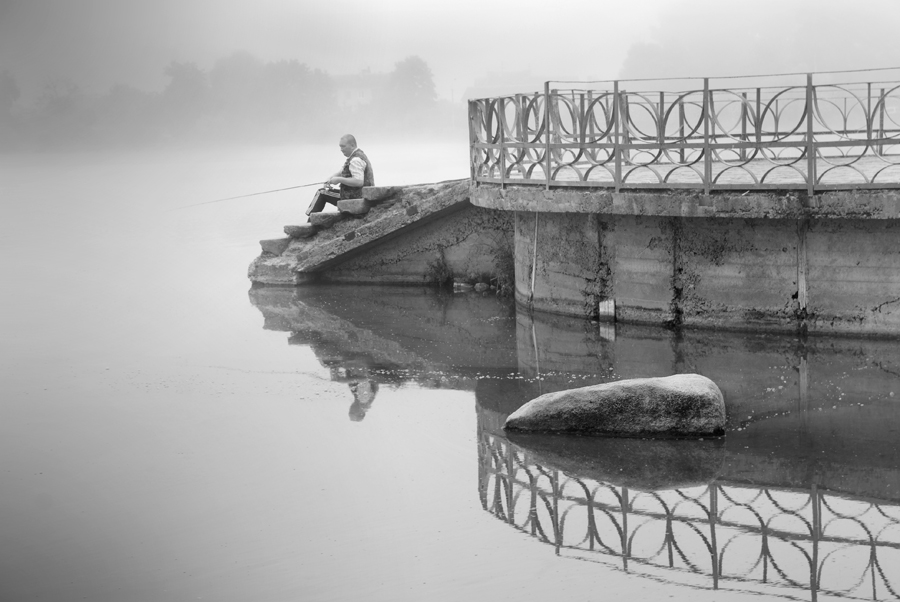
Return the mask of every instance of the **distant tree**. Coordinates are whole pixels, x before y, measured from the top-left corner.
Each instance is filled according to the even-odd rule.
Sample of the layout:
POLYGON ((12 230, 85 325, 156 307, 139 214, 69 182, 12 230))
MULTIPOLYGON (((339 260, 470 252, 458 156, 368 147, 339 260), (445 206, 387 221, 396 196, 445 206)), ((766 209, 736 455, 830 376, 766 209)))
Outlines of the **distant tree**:
POLYGON ((0 72, 0 116, 8 115, 13 105, 20 97, 20 92, 15 79, 7 70, 0 72))
POLYGON ((259 101, 264 73, 264 65, 259 59, 245 51, 239 51, 227 57, 217 60, 209 75, 211 99, 217 110, 223 110, 229 112, 245 113, 259 111, 259 101))
POLYGON ((334 85, 330 77, 319 69, 314 70, 296 60, 269 62, 265 69, 264 87, 267 111, 272 117, 292 122, 310 124, 321 120, 334 107, 334 85))
POLYGON ((429 124, 434 118, 434 112, 436 105, 436 93, 432 73, 426 62, 418 56, 410 56, 396 63, 393 71, 389 73, 382 89, 378 90, 371 106, 359 108, 361 114, 371 127, 389 129, 393 131, 403 131, 407 128, 414 127, 419 128, 429 124))
POLYGON ((158 99, 155 95, 125 84, 115 84, 109 92, 97 101, 97 126, 101 136, 107 141, 118 142, 135 142, 153 137, 154 128, 158 127, 158 99))
POLYGON ((57 117, 69 115, 81 108, 84 99, 79 86, 69 80, 51 80, 44 85, 36 101, 38 111, 46 116, 53 116, 57 117))
POLYGON ((417 56, 410 56, 395 64, 395 68, 390 74, 387 86, 390 99, 395 102, 401 102, 409 107, 420 108, 432 106, 437 98, 431 70, 423 59, 417 56))
POLYGON ((191 62, 180 62, 174 61, 165 68, 165 74, 171 79, 164 90, 162 99, 168 116, 172 121, 174 125, 183 126, 196 120, 206 107, 209 96, 209 88, 206 73, 191 62))
POLYGON ((40 145, 69 144, 83 142, 89 138, 94 120, 94 108, 76 83, 66 80, 54 79, 44 85, 35 102, 34 108, 29 113, 27 121, 29 130, 40 145))

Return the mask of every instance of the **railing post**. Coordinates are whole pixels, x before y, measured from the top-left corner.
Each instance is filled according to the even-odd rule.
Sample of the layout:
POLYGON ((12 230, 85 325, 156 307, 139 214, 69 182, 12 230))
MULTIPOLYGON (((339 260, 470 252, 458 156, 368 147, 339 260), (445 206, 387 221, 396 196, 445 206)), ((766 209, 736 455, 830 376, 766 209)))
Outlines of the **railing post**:
POLYGON ((476 152, 475 145, 476 141, 474 120, 475 122, 475 115, 474 104, 478 101, 474 100, 468 100, 468 120, 470 156, 469 162, 470 164, 470 180, 477 185, 475 174, 475 162, 476 152))
POLYGON ((775 99, 773 105, 774 103, 774 130, 772 140, 776 140, 779 136, 780 130, 780 123, 779 100, 775 99))
POLYGON ((874 117, 872 113, 872 84, 870 81, 867 85, 867 110, 866 114, 867 130, 867 141, 869 145, 871 145, 873 136, 873 127, 874 117))
POLYGON ((709 78, 704 78, 703 108, 704 162, 704 194, 709 195, 711 187, 712 173, 712 163, 710 145, 710 117, 709 113, 711 106, 711 93, 709 87, 709 78))
POLYGON ((806 140, 807 164, 807 178, 808 180, 807 191, 811 203, 814 195, 816 183, 816 150, 814 138, 814 100, 813 77, 812 73, 807 73, 806 98, 807 125, 806 140))
POLYGON ((622 185, 622 167, 620 131, 621 130, 620 117, 620 97, 619 82, 615 80, 614 85, 613 105, 614 133, 614 149, 615 165, 614 180, 615 192, 620 192, 622 185))
POLYGON ((545 98, 544 115, 545 145, 545 164, 546 190, 550 191, 551 179, 551 139, 550 100, 550 82, 546 81, 544 87, 544 100, 545 98))
POLYGON ((622 553, 623 567, 627 572, 628 566, 628 517, 629 495, 629 488, 622 486, 621 491, 622 529, 621 536, 621 545, 622 553))
POLYGON ((562 543, 562 535, 560 527, 559 500, 560 496, 559 483, 559 471, 554 469, 552 478, 553 498, 553 523, 556 553, 558 556, 562 543))
POLYGON ((630 165, 631 153, 631 149, 626 147, 631 145, 632 141, 629 128, 630 118, 630 113, 629 98, 627 94, 623 94, 622 97, 621 107, 622 123, 622 137, 623 147, 622 151, 623 161, 625 165, 630 165))
POLYGON ((879 103, 879 155, 884 155, 884 147, 883 140, 885 132, 884 127, 885 113, 886 97, 884 88, 880 89, 879 103))
MULTIPOLYGON (((593 115, 594 115, 593 93, 590 89, 587 93, 587 107, 584 117, 587 121, 587 135, 590 142, 592 145, 596 142, 595 138, 596 134, 593 115)), ((593 148, 590 154, 592 160, 597 160, 597 154, 593 148)))
POLYGON ((507 483, 506 494, 507 516, 509 524, 515 524, 514 509, 514 498, 513 489, 515 468, 514 455, 515 453, 511 445, 507 440, 506 449, 506 471, 507 483))
POLYGON ((663 147, 665 143, 666 133, 666 124, 664 123, 665 115, 664 105, 665 103, 665 93, 661 90, 659 94, 658 119, 658 142, 660 145, 660 157, 664 155, 662 146, 663 147))
POLYGON ((678 98, 679 114, 679 137, 680 141, 679 148, 680 163, 684 164, 686 156, 685 148, 684 146, 687 142, 685 138, 685 117, 683 96, 678 98))
POLYGON ((587 131, 585 113, 586 109, 585 96, 584 92, 579 93, 579 119, 580 121, 578 131, 579 129, 579 149, 583 155, 584 152, 584 148, 586 140, 586 129, 587 131))
POLYGON ((718 486, 714 483, 709 486, 709 515, 708 513, 710 532, 710 541, 711 567, 713 579, 713 589, 717 591, 720 569, 718 559, 718 551, 716 531, 716 527, 718 516, 718 486))
POLYGON ((515 96, 516 112, 516 134, 517 142, 525 142, 527 137, 526 133, 527 129, 527 124, 525 123, 526 101, 525 96, 521 94, 516 94, 515 96))
POLYGON ((764 156, 764 153, 760 152, 760 148, 762 145, 762 125, 763 121, 762 108, 762 103, 761 99, 762 95, 761 89, 759 86, 756 90, 756 112, 755 135, 755 150, 758 156, 764 156))
MULTIPOLYGON (((746 145, 747 139, 747 123, 748 115, 747 104, 748 100, 746 91, 742 93, 741 116, 741 143, 746 145)), ((740 150, 740 157, 741 161, 745 161, 747 156, 746 149, 743 145, 740 150)))
POLYGON ((820 496, 816 483, 812 483, 810 495, 812 510, 812 525, 811 529, 812 543, 813 547, 810 562, 810 582, 811 600, 816 601, 819 588, 818 578, 819 566, 819 541, 822 535, 821 528, 822 530, 820 496))
POLYGON ((524 180, 527 172, 522 170, 522 166, 526 156, 530 154, 529 144, 528 115, 529 97, 525 95, 517 95, 517 109, 518 113, 517 126, 517 140, 521 145, 516 154, 519 169, 524 180))
POLYGON ((505 99, 501 97, 497 99, 498 107, 498 115, 500 142, 500 159, 501 181, 501 189, 505 189, 506 183, 506 159, 505 136, 506 125, 505 104, 505 99))

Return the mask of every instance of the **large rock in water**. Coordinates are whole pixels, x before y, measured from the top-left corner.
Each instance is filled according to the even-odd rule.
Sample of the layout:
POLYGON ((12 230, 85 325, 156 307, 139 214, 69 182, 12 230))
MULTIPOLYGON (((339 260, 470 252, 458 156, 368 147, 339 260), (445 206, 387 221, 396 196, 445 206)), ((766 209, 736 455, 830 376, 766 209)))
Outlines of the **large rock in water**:
POLYGON ((722 393, 713 381, 698 374, 680 374, 667 377, 624 380, 546 394, 536 398, 518 409, 507 418, 504 429, 533 432, 563 432, 625 436, 651 436, 684 437, 724 434, 725 408, 722 393))

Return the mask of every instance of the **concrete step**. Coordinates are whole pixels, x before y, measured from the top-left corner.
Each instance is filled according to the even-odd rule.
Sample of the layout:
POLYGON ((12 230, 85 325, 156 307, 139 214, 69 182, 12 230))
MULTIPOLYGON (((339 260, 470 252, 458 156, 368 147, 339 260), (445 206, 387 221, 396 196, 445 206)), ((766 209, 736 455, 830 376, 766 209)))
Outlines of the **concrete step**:
POLYGON ((347 214, 353 216, 359 216, 367 214, 374 205, 364 199, 346 199, 344 200, 338 201, 337 206, 339 211, 343 214, 347 214))
POLYGON ((284 231, 290 238, 297 239, 303 239, 311 237, 317 232, 316 226, 310 223, 297 225, 288 225, 284 226, 284 231))
POLYGON ((294 285, 307 280, 316 273, 354 257, 379 244, 451 213, 470 207, 467 179, 436 184, 402 187, 373 187, 364 189, 364 194, 376 200, 359 199, 340 201, 339 208, 358 219, 340 218, 340 214, 312 214, 310 223, 294 226, 285 226, 285 233, 292 238, 286 248, 279 254, 274 253, 280 246, 266 242, 267 250, 251 264, 248 276, 256 283, 278 285, 294 285), (335 219, 326 229, 314 224, 327 222, 335 219))
POLYGON ((340 213, 331 212, 325 213, 319 212, 321 213, 314 213, 309 216, 309 223, 314 225, 320 230, 329 228, 345 217, 340 213))
POLYGON ((261 240, 260 243, 263 253, 268 255, 279 256, 287 249, 292 239, 289 237, 285 238, 261 240))
POLYGON ((363 199, 367 201, 372 205, 378 205, 385 201, 396 197, 402 189, 402 187, 396 186, 387 186, 383 187, 365 187, 362 191, 363 199))

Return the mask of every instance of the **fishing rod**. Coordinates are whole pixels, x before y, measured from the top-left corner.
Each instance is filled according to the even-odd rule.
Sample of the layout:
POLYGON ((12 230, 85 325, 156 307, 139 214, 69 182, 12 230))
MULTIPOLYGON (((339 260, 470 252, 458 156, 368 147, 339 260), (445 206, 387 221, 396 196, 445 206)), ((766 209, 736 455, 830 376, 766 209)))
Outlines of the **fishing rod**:
POLYGON ((199 206, 203 205, 244 198, 266 194, 283 191, 307 187, 314 186, 321 186, 323 185, 321 181, 312 183, 265 191, 230 197, 181 206, 172 209, 169 211, 199 206))

